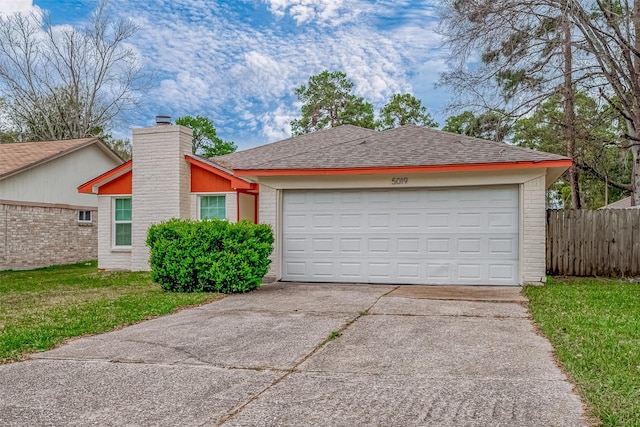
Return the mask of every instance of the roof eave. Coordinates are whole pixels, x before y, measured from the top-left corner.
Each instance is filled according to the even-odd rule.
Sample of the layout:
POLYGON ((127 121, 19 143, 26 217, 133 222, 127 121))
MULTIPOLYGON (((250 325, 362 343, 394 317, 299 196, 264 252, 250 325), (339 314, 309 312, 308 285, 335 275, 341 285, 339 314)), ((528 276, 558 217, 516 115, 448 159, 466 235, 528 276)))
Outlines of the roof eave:
POLYGON ((78 193, 89 194, 98 194, 99 187, 118 178, 132 170, 132 159, 121 164, 97 177, 77 187, 78 193))
POLYGON ((307 168, 273 169, 240 169, 234 170, 234 175, 245 177, 278 176, 312 176, 335 175, 362 175, 408 173, 427 173, 450 172, 484 171, 514 169, 547 169, 547 185, 550 186, 573 162, 569 159, 557 159, 553 160, 533 161, 500 162, 465 164, 427 165, 411 166, 386 166, 339 168, 307 168))

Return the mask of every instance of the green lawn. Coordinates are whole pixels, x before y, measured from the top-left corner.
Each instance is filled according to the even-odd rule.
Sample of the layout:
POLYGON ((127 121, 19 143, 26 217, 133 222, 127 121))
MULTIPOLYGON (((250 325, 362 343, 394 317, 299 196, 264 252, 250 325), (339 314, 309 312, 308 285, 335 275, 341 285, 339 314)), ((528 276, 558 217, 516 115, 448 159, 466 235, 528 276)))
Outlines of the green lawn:
POLYGON ((523 290, 530 301, 530 309, 536 322, 555 348, 558 359, 574 381, 583 399, 589 405, 592 415, 604 426, 640 426, 640 285, 621 280, 584 278, 551 278, 545 286, 528 286, 523 290))
POLYGON ((179 308, 202 304, 223 297, 214 293, 173 293, 163 291, 159 285, 152 283, 149 273, 98 272, 95 262, 77 264, 26 271, 10 271, 0 272, 0 364, 23 359, 29 353, 49 349, 61 343, 67 338, 104 332, 149 318, 174 312, 179 308))

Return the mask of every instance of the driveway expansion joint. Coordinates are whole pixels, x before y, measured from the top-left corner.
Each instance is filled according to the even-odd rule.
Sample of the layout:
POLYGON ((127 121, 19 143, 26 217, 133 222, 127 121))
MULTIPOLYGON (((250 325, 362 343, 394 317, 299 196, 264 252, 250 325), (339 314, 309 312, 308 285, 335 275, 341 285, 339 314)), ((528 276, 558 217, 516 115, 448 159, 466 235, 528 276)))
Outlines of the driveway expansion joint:
MULTIPOLYGON (((323 348, 328 341, 324 340, 299 361, 290 369, 283 374, 262 390, 253 396, 241 405, 229 412, 219 420, 216 426, 220 426, 230 420, 237 415, 241 413, 243 409, 256 400, 262 395, 279 384, 280 383, 293 373, 300 372, 299 367, 310 358, 323 348)), ((368 314, 371 309, 384 297, 400 287, 396 286, 385 293, 377 297, 375 301, 364 310, 360 311, 356 316, 344 324, 338 331, 340 335, 360 318, 368 314)))

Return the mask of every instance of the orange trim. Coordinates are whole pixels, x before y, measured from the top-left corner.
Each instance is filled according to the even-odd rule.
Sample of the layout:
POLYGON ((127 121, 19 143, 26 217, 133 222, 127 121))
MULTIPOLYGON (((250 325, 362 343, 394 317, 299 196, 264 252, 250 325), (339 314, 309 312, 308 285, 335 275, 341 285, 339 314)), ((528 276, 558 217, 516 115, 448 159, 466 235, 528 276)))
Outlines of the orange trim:
POLYGON ((258 198, 259 193, 256 193, 254 197, 255 198, 254 209, 254 223, 257 224, 258 224, 259 216, 259 196, 258 198))
MULTIPOLYGON (((132 159, 126 162, 81 185, 77 188, 79 193, 90 194, 98 194, 98 187, 103 185, 114 179, 115 179, 124 174, 131 171, 132 159)), ((131 191, 129 189, 129 194, 131 191)))
POLYGON ((255 183, 248 182, 234 175, 212 166, 195 158, 194 158, 189 155, 185 155, 185 160, 189 163, 207 171, 213 174, 226 179, 230 181, 230 187, 233 189, 253 189, 257 188, 255 183))
POLYGON ((115 194, 120 195, 128 195, 132 194, 132 170, 98 187, 98 195, 113 195, 115 194))
POLYGON ((423 172, 433 173, 438 172, 453 172, 470 171, 493 170, 516 169, 544 168, 557 167, 570 167, 572 163, 571 159, 563 160, 508 162, 465 164, 439 165, 407 166, 373 167, 349 168, 321 168, 299 169, 275 169, 235 170, 234 173, 239 176, 300 176, 323 175, 347 175, 370 174, 418 173, 423 172))
POLYGON ((197 165, 191 164, 191 192, 230 192, 234 191, 231 185, 231 181, 228 179, 204 169, 197 165))

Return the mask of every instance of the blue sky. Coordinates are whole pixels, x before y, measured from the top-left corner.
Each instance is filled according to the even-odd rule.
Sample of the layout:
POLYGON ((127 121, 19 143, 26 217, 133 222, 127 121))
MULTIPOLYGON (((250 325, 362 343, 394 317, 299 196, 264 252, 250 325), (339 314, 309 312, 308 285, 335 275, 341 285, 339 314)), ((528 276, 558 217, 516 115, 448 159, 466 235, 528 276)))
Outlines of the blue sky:
MULTIPOLYGON (((285 138, 290 133, 289 122, 301 112, 294 93, 295 88, 307 82, 309 77, 325 69, 344 71, 355 84, 354 93, 372 102, 377 111, 396 92, 409 92, 419 98, 441 125, 444 121, 447 98, 446 89, 435 89, 434 85, 446 65, 441 52, 441 41, 436 32, 435 0, 237 0, 233 1, 189 0, 109 0, 112 13, 133 19, 141 28, 132 43, 146 68, 157 76, 151 88, 144 96, 140 111, 127 118, 127 123, 115 130, 114 136, 129 137, 131 127, 152 125, 156 114, 167 114, 174 118, 185 115, 203 115, 211 118, 223 139, 234 141, 242 149, 285 138)), ((1 0, 0 11, 27 10, 34 7, 51 12, 54 25, 81 25, 97 4, 97 0, 1 0)))

